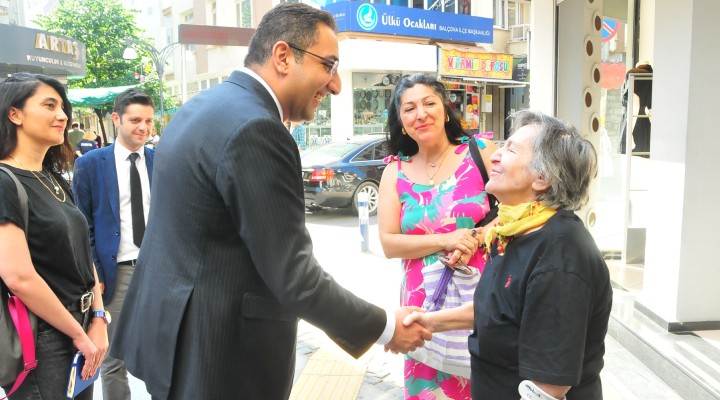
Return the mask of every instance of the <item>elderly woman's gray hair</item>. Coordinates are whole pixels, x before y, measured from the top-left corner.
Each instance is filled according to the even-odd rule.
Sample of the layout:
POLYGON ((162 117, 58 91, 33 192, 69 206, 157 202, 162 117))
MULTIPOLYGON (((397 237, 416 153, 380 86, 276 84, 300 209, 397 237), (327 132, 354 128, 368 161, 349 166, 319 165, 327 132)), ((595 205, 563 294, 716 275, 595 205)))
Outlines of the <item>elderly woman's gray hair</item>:
POLYGON ((550 186, 546 191, 538 194, 537 200, 549 207, 566 209, 576 211, 588 202, 590 181, 596 176, 597 168, 597 154, 591 142, 580 136, 576 128, 550 116, 535 111, 523 110, 512 115, 512 133, 527 125, 537 125, 538 131, 534 148, 534 155, 529 167, 531 171, 542 176, 550 186))

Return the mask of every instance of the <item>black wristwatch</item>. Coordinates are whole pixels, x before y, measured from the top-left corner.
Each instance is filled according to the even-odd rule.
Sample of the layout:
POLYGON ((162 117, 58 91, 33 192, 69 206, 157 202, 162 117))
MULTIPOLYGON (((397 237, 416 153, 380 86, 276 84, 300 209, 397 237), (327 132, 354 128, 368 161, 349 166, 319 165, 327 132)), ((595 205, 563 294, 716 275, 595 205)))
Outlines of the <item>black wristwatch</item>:
POLYGON ((103 309, 94 309, 96 310, 92 310, 92 314, 93 318, 99 318, 103 319, 105 323, 109 325, 111 322, 111 316, 110 312, 103 309))

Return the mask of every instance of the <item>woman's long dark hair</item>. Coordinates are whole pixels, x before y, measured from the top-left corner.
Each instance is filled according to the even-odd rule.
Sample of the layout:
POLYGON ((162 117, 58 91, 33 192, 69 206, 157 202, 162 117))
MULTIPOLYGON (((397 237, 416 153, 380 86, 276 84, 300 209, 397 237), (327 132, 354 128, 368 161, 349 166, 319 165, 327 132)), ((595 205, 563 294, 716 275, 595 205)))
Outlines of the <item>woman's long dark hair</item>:
POLYGON ((416 74, 403 76, 396 86, 392 100, 388 112, 388 120, 386 129, 390 147, 391 154, 397 154, 401 152, 406 156, 412 156, 418 152, 418 145, 410 136, 402 133, 403 126, 399 116, 400 100, 406 90, 413 87, 417 84, 423 85, 429 87, 441 98, 445 112, 449 119, 444 125, 447 137, 451 143, 460 144, 462 137, 467 135, 462 126, 459 117, 449 106, 447 91, 443 83, 438 81, 434 76, 425 75, 417 72, 416 74))
POLYGON ((28 98, 32 97, 37 91, 38 87, 42 84, 48 85, 57 91, 63 102, 62 108, 68 119, 64 134, 64 143, 50 147, 43 160, 43 167, 56 174, 68 171, 73 159, 73 150, 71 145, 68 141, 68 133, 67 128, 71 126, 72 106, 61 83, 57 80, 47 75, 26 73, 16 73, 0 84, 0 134, 0 159, 7 158, 15 149, 17 145, 17 126, 8 119, 10 108, 23 109, 28 98))

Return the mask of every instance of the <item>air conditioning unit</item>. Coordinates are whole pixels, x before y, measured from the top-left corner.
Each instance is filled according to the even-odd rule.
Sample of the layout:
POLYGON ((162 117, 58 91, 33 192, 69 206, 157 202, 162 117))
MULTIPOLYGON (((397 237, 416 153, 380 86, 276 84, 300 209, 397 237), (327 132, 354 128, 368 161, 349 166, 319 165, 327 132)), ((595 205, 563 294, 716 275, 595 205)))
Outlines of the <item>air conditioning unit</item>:
POLYGON ((520 25, 513 25, 509 27, 510 31, 510 37, 509 42, 522 42, 527 41, 528 33, 530 25, 528 24, 522 24, 520 25))

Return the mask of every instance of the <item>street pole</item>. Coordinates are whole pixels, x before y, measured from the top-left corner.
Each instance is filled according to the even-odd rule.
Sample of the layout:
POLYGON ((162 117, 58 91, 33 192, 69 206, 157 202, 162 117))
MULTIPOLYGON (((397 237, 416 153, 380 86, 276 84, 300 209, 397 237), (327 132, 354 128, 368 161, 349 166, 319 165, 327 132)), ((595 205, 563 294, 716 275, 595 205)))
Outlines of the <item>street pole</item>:
POLYGON ((361 236, 361 252, 369 252, 369 214, 368 205, 369 197, 368 193, 364 192, 359 192, 357 195, 359 224, 361 236))
POLYGON ((137 54, 134 50, 133 45, 136 45, 148 52, 155 66, 159 81, 160 114, 161 116, 161 132, 164 128, 165 124, 164 93, 164 66, 174 47, 181 43, 177 42, 171 43, 158 51, 155 47, 148 43, 140 40, 132 39, 125 39, 127 46, 123 54, 123 58, 128 59, 133 59, 137 58, 137 54))

